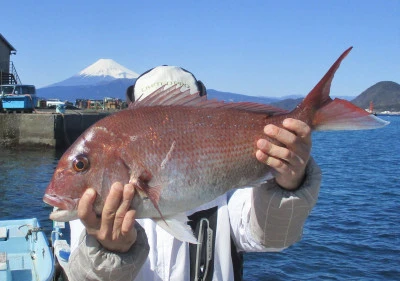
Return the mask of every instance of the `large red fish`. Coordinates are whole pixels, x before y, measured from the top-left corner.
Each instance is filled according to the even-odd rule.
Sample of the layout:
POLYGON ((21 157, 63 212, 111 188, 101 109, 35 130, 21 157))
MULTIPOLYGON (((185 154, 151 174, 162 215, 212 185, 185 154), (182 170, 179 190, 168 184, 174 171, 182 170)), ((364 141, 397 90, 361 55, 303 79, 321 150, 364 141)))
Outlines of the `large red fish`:
POLYGON ((231 189, 261 184, 271 174, 268 166, 259 162, 255 156, 257 139, 266 137, 263 133, 264 126, 270 123, 280 126, 285 118, 291 117, 304 121, 314 130, 352 130, 376 128, 386 125, 387 122, 377 118, 347 101, 339 99, 332 100, 329 96, 332 79, 341 62, 352 48, 348 48, 337 60, 322 79, 298 106, 290 113, 265 105, 252 103, 226 103, 183 92, 178 88, 160 89, 146 98, 133 104, 130 108, 100 120, 85 131, 65 153, 60 160, 44 196, 44 202, 61 209, 49 215, 51 219, 61 221, 75 219, 78 201, 86 189, 90 187, 95 188, 98 194, 95 204, 95 211, 100 214, 112 183, 118 181, 124 184, 129 182, 134 184, 138 192, 133 201, 133 207, 136 211, 136 218, 151 218, 162 223, 164 228, 179 239, 193 242, 192 238, 180 234, 186 231, 178 228, 183 225, 174 219, 176 215, 197 207, 214 199, 231 189))

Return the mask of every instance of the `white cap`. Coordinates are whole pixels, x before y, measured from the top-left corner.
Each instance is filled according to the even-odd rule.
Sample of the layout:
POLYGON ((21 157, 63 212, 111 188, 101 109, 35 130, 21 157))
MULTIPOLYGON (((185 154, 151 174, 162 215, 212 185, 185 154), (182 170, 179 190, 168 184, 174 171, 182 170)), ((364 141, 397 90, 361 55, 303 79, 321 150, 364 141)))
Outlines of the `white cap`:
MULTIPOLYGON (((138 77, 133 87, 133 91, 130 95, 134 94, 134 100, 142 99, 155 91, 164 85, 166 89, 172 86, 178 85, 181 89, 182 92, 189 89, 191 94, 201 92, 201 95, 205 94, 205 89, 203 85, 200 81, 197 81, 193 74, 180 67, 174 66, 158 66, 144 73, 138 77)), ((128 96, 129 99, 129 93, 128 96)))

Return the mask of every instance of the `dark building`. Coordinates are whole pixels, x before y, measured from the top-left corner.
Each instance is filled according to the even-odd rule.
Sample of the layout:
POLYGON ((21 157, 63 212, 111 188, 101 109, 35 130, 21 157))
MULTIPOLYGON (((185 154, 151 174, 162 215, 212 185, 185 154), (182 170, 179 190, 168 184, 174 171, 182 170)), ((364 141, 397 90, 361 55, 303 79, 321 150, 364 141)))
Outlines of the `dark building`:
POLYGON ((5 38, 1 33, 0 36, 0 85, 9 84, 19 84, 21 83, 19 79, 18 75, 12 61, 11 62, 10 57, 12 54, 16 54, 16 50, 5 38))

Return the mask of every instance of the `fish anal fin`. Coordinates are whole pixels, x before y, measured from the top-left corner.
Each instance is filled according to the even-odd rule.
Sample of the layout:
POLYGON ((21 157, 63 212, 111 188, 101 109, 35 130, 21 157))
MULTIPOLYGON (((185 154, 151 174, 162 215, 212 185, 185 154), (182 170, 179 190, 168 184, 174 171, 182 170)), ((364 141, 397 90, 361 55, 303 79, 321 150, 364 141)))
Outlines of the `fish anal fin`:
POLYGON ((313 126, 315 130, 358 130, 373 129, 382 127, 390 123, 379 118, 378 118, 348 101, 336 98, 332 101, 318 110, 317 111, 313 119, 313 126))
POLYGON ((153 219, 157 224, 159 226, 177 239, 183 242, 186 242, 194 244, 198 244, 198 242, 196 238, 193 233, 192 229, 190 227, 187 223, 188 219, 186 215, 184 214, 178 214, 173 216, 164 218, 164 219, 153 219))

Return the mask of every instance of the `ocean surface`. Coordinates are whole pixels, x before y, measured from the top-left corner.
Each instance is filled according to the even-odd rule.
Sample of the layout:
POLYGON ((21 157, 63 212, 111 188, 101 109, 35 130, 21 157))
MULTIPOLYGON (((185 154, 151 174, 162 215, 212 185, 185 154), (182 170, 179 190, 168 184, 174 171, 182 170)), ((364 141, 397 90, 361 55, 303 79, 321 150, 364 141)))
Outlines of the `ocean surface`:
MULTIPOLYGON (((276 253, 249 253, 245 255, 244 280, 400 280, 400 116, 382 116, 392 123, 386 127, 378 130, 337 132, 316 132, 313 136, 313 156, 321 167, 323 172, 323 179, 318 202, 306 223, 302 240, 282 252, 276 253)), ((25 150, 0 148, 0 219, 7 219, 37 217, 50 234, 52 223, 47 218, 52 208, 42 203, 42 196, 62 152, 49 149, 25 150)))

